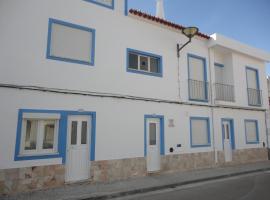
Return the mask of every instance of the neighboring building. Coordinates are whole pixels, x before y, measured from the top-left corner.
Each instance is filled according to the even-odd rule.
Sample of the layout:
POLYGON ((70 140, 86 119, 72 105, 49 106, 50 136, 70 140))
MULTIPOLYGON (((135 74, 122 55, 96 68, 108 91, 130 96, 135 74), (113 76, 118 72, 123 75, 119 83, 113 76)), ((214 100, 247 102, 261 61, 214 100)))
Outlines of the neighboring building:
MULTIPOLYGON (((127 11, 127 0, 82 0, 72 1, 2 0, 0 8, 0 128, 0 193, 9 193, 58 186, 68 182, 87 180, 98 182, 117 180, 137 176, 142 176, 159 171, 163 172, 180 171, 267 160, 265 114, 268 107, 267 83, 265 74, 265 63, 270 61, 270 54, 217 34, 210 36, 199 33, 177 58, 176 45, 185 43, 187 39, 181 32, 184 27, 135 10, 127 11)), ((162 17, 162 2, 159 2, 160 17, 162 17)))
MULTIPOLYGON (((267 142, 268 148, 268 156, 270 160, 270 113, 269 106, 266 112, 266 117, 267 131, 267 135, 268 135, 267 139, 269 140, 267 140, 268 144, 267 142)), ((267 75, 267 79, 268 93, 268 101, 270 107, 270 77, 268 76, 267 75)))

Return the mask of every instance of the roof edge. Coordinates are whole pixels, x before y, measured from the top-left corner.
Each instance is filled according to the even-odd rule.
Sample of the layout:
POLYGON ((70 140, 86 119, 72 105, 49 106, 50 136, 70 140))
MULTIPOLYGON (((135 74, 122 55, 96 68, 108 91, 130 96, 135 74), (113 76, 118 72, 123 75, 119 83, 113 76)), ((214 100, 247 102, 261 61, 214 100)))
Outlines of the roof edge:
POLYGON ((252 57, 262 60, 266 62, 270 62, 270 53, 257 48, 251 46, 240 42, 236 40, 232 39, 217 33, 215 33, 210 36, 211 38, 209 42, 209 47, 220 46, 227 48, 240 53, 245 54, 252 57))
MULTIPOLYGON (((179 24, 174 23, 164 19, 156 17, 151 15, 138 10, 132 9, 130 9, 129 12, 131 14, 148 20, 164 25, 177 30, 183 30, 185 27, 179 24)), ((206 34, 200 32, 196 34, 198 35, 197 36, 201 37, 205 39, 209 40, 211 37, 206 34)))

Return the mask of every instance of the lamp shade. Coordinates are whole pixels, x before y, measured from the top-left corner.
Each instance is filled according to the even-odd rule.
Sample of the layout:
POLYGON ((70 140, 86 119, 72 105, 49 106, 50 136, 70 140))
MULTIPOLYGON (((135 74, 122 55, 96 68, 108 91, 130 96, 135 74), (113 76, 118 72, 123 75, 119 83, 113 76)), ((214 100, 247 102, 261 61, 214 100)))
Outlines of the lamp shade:
POLYGON ((195 36, 199 31, 200 30, 196 27, 187 27, 183 29, 182 32, 183 34, 189 38, 191 38, 195 36))

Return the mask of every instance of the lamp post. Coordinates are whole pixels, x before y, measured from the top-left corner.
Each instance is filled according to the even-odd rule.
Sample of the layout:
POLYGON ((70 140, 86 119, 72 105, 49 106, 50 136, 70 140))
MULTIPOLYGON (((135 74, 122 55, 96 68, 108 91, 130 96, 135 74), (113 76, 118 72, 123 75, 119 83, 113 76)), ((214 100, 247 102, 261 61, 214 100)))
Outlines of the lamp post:
POLYGON ((186 45, 190 43, 192 38, 199 32, 199 29, 196 27, 187 27, 183 29, 182 32, 185 36, 189 38, 189 39, 185 44, 180 47, 179 43, 178 45, 177 43, 177 55, 179 59, 180 55, 180 52, 186 45))

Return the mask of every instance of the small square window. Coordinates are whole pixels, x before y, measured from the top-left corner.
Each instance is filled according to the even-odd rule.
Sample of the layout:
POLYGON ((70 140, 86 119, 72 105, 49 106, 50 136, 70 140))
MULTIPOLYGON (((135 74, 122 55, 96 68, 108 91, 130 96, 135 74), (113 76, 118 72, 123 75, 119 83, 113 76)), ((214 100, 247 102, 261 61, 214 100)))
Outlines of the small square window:
POLYGON ((98 5, 106 7, 112 9, 114 9, 114 0, 84 0, 86 1, 97 4, 98 5))
POLYGON ((190 126, 191 142, 191 146, 194 147, 201 147, 210 146, 210 141, 209 124, 209 120, 208 118, 196 117, 191 117, 190 122, 190 126))
POLYGON ((55 153, 57 152, 58 132, 58 127, 59 121, 58 116, 56 119, 55 115, 46 114, 40 113, 42 114, 32 113, 28 113, 24 116, 23 117, 22 121, 21 138, 21 142, 20 155, 37 155, 51 153, 55 153))
POLYGON ((258 128, 257 121, 253 120, 246 120, 245 123, 246 138, 246 142, 249 144, 256 143, 260 142, 259 141, 258 128))
POLYGON ((162 57, 157 55, 145 53, 146 52, 140 52, 136 50, 134 50, 128 49, 127 66, 127 71, 137 73, 162 77, 162 57))
POLYGON ((93 29, 65 22, 53 19, 50 19, 49 22, 48 48, 47 51, 47 58, 55 60, 90 65, 94 65, 95 36, 95 30, 93 29))

